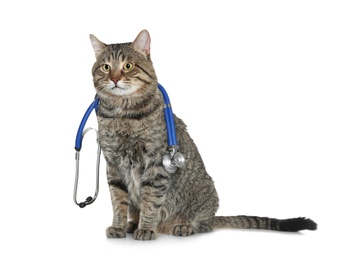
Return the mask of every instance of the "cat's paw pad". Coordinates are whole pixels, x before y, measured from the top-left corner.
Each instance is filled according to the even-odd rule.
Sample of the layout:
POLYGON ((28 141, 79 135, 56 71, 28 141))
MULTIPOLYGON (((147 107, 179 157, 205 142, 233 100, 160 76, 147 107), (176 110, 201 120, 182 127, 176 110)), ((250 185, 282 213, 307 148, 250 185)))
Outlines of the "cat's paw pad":
POLYGON ((126 237, 126 233, 123 228, 116 227, 112 226, 111 226, 106 229, 106 236, 109 238, 122 238, 126 237))
POLYGON ((195 233, 192 227, 188 225, 176 225, 175 227, 174 225, 173 231, 173 235, 178 236, 189 236, 195 233))
POLYGON ((128 221, 127 226, 126 232, 129 233, 133 233, 138 227, 138 223, 136 223, 132 221, 128 221))
POLYGON ((134 238, 137 240, 155 240, 156 238, 156 233, 153 231, 149 229, 136 229, 134 233, 134 238))

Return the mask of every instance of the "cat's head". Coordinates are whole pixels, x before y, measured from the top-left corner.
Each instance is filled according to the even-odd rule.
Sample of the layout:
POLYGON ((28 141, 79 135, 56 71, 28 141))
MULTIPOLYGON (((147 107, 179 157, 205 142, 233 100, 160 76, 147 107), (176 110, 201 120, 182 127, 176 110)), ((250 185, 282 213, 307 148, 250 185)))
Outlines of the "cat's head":
POLYGON ((96 59, 92 71, 95 88, 98 94, 101 98, 114 100, 119 99, 139 98, 150 93, 156 89, 157 84, 157 80, 150 56, 150 37, 149 32, 143 29, 132 43, 110 44, 105 44, 92 35, 89 36, 95 53, 96 59))

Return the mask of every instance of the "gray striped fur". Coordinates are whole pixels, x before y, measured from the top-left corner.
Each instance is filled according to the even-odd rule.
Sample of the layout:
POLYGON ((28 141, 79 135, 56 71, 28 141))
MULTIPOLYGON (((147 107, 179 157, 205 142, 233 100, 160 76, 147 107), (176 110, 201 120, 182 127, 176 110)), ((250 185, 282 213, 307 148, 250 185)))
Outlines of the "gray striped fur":
POLYGON ((133 43, 115 44, 106 45, 91 35, 91 40, 96 56, 96 61, 92 70, 95 89, 100 99, 100 104, 97 116, 99 127, 99 141, 107 163, 107 175, 113 207, 113 222, 106 232, 107 236, 113 238, 125 237, 127 233, 134 233, 134 238, 140 240, 150 240, 155 239, 158 233, 186 236, 196 233, 208 232, 214 229, 223 228, 250 228, 280 230, 284 229, 283 222, 289 231, 296 231, 302 229, 315 229, 317 224, 307 219, 280 220, 274 219, 244 216, 222 217, 214 217, 220 203, 212 179, 207 173, 201 157, 194 142, 189 135, 183 121, 175 116, 177 135, 179 146, 186 159, 186 166, 173 174, 167 173, 162 166, 162 157, 167 151, 167 136, 163 110, 163 98, 157 87, 157 78, 150 57, 150 36, 145 29, 137 37, 133 43), (292 227, 296 222, 298 227, 292 227))

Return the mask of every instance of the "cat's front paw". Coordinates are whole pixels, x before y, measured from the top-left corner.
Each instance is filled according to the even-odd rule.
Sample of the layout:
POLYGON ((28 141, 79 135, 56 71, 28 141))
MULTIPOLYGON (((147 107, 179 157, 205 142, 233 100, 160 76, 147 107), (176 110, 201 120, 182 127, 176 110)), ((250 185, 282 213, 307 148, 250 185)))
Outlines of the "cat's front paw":
POLYGON ((124 229, 122 228, 111 226, 106 229, 106 236, 109 238, 122 238, 126 237, 126 233, 124 229))
POLYGON ((156 233, 153 231, 149 229, 136 229, 134 233, 134 238, 137 240, 155 240, 156 238, 156 233))

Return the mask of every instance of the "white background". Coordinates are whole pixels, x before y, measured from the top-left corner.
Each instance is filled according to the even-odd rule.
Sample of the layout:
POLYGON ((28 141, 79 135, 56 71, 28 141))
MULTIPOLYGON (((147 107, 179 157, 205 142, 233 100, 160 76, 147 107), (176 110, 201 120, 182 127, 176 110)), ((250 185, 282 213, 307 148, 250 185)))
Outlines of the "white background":
MULTIPOLYGON (((141 259, 205 259, 210 258, 265 259, 359 259, 359 185, 360 125, 359 120, 360 10, 358 1, 225 1, 109 1, 2 1, 0 5, 1 137, 0 217, 1 259, 141 259), (319 225, 318 231, 289 234, 265 231, 224 230, 183 238, 159 235, 158 240, 149 242, 134 241, 132 236, 118 240, 105 239, 105 228, 111 224, 112 214, 103 161, 101 166, 100 193, 97 201, 84 209, 77 208, 72 201, 75 162, 73 146, 78 125, 95 92, 92 85, 91 68, 95 59, 88 35, 92 33, 106 43, 133 41, 140 30, 147 28, 152 36, 152 57, 159 81, 167 89, 176 114, 185 121, 217 186, 220 199, 219 215, 256 215, 283 218, 304 216, 313 218, 319 225)), ((79 201, 93 193, 94 158, 95 146, 84 150, 79 192, 79 201)), ((95 140, 89 136, 84 145, 91 147, 95 140)), ((93 117, 88 124, 97 127, 93 117)))

